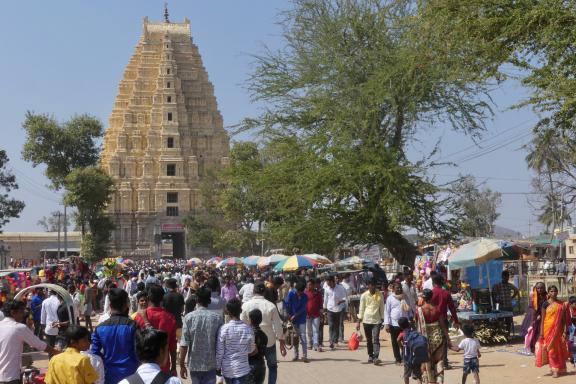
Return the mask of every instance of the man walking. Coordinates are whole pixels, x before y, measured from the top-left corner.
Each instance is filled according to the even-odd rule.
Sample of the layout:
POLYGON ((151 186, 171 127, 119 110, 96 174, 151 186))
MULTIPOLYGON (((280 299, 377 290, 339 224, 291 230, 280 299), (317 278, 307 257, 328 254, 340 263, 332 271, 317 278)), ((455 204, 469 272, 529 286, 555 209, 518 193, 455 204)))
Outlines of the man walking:
POLYGON ((178 292, 177 279, 171 278, 166 281, 166 285, 169 290, 164 296, 163 301, 163 307, 169 312, 173 315, 176 321, 176 337, 178 341, 181 335, 183 324, 182 318, 182 314, 184 309, 185 302, 182 294, 178 292))
POLYGON ((12 384, 16 384, 20 383, 22 360, 23 344, 25 343, 38 350, 48 352, 49 354, 58 353, 53 348, 42 341, 37 337, 33 333, 24 323, 26 305, 23 301, 9 300, 2 307, 2 311, 4 315, 4 319, 0 321, 0 383, 12 384))
POLYGON ((108 293, 110 302, 110 318, 97 326, 92 335, 91 353, 99 356, 103 359, 105 368, 105 384, 115 384, 127 377, 135 373, 139 364, 135 349, 136 333, 136 324, 128 316, 129 303, 127 291, 117 288, 111 288, 108 293))
POLYGON ((344 309, 346 298, 346 289, 341 285, 336 283, 334 276, 328 276, 326 279, 326 286, 324 290, 324 295, 323 306, 324 310, 327 314, 329 327, 330 348, 333 350, 339 339, 340 327, 340 323, 343 309, 344 309))
POLYGON ((405 300, 410 307, 413 315, 414 317, 416 313, 416 309, 418 298, 415 285, 413 283, 413 276, 412 271, 408 270, 404 272, 404 280, 402 283, 402 288, 405 300))
POLYGON ((265 357, 268 370, 268 384, 275 384, 277 380, 277 372, 278 368, 276 350, 276 340, 280 340, 280 351, 283 357, 286 355, 286 351, 281 320, 277 306, 264 298, 265 284, 261 281, 257 281, 254 285, 254 295, 252 299, 242 305, 242 309, 241 320, 250 325, 249 313, 253 310, 257 309, 261 311, 262 315, 262 321, 260 325, 261 330, 266 334, 268 341, 265 353, 265 357))
POLYGON ((152 328, 164 331, 168 334, 168 343, 170 358, 167 360, 165 365, 161 367, 163 372, 176 376, 176 352, 177 348, 176 333, 176 321, 173 315, 164 308, 162 306, 164 291, 160 285, 153 284, 149 287, 148 292, 149 306, 144 310, 139 310, 135 320, 140 329, 152 328))
POLYGON ((288 306, 287 310, 289 317, 289 319, 297 332, 300 342, 294 346, 294 357, 291 361, 297 361, 299 358, 299 345, 302 345, 302 362, 308 363, 307 354, 306 325, 307 310, 308 296, 304 293, 305 287, 305 282, 301 280, 296 283, 295 287, 295 291, 290 292, 287 299, 288 306))
POLYGON ((391 341, 394 355, 397 365, 402 364, 402 357, 400 347, 398 341, 398 337, 402 331, 398 323, 398 320, 403 317, 410 318, 412 313, 410 306, 407 303, 404 297, 401 283, 396 281, 393 285, 394 294, 388 296, 385 309, 384 322, 386 332, 391 334, 391 341))
POLYGON ((309 349, 314 349, 315 351, 322 352, 322 349, 319 343, 319 333, 320 329, 321 313, 323 306, 323 295, 317 288, 315 279, 311 278, 307 284, 307 288, 305 292, 308 298, 307 305, 307 312, 306 325, 309 344, 309 349))
POLYGON ((207 309, 211 300, 211 290, 203 286, 196 292, 197 300, 196 310, 186 315, 183 322, 183 326, 182 337, 180 341, 180 356, 179 361, 181 377, 186 380, 189 371, 190 378, 193 384, 214 384, 216 381, 216 342, 219 329, 223 324, 223 317, 207 309), (186 356, 188 352, 188 362, 186 365, 186 356))
POLYGON ((378 365, 382 362, 379 358, 380 346, 379 338, 381 326, 384 320, 385 306, 384 298, 381 291, 377 290, 377 283, 373 278, 367 282, 367 290, 361 295, 359 307, 358 320, 356 327, 357 330, 360 330, 360 325, 362 322, 366 337, 368 356, 368 363, 378 365))
POLYGON ((44 334, 46 335, 46 339, 49 346, 54 347, 56 344, 56 340, 58 333, 58 329, 55 325, 59 322, 57 313, 60 302, 56 293, 52 291, 49 291, 49 297, 43 301, 41 311, 41 324, 44 330, 44 334))

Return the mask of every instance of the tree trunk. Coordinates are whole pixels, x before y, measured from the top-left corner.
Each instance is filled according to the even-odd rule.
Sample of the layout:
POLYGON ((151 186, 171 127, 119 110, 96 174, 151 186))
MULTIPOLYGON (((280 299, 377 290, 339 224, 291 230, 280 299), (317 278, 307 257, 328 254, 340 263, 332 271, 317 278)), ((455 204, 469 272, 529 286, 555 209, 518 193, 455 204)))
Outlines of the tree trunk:
POLYGON ((412 270, 414 269, 414 263, 416 256, 418 252, 418 249, 398 232, 394 232, 389 234, 383 242, 383 244, 400 264, 407 266, 412 270))

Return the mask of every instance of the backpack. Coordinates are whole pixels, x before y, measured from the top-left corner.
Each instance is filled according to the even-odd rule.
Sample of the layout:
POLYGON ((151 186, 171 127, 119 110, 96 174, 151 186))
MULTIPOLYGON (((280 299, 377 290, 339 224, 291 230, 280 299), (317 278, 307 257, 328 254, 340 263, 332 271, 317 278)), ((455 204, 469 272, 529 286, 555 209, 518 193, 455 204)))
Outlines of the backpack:
POLYGON ((415 366, 419 365, 423 363, 429 362, 428 345, 427 338, 421 334, 415 331, 410 331, 405 337, 405 360, 407 364, 411 366, 415 366))
MULTIPOLYGON (((169 374, 160 371, 154 378, 151 383, 152 384, 165 384, 172 376, 169 374)), ((144 382, 139 374, 137 372, 132 375, 126 378, 129 384, 144 384, 144 382)))

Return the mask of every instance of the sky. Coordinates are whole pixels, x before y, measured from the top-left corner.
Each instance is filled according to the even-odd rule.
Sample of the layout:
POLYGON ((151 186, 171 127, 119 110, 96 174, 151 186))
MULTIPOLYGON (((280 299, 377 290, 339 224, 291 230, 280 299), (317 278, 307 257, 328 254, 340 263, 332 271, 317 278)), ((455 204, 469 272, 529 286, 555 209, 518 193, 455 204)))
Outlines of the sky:
MULTIPOLYGON (((62 121, 76 114, 87 113, 99 118, 106 126, 122 75, 141 34, 143 17, 148 16, 151 21, 162 21, 164 1, 116 0, 82 1, 21 1, 4 2, 0 16, 0 115, 1 148, 6 150, 10 160, 8 167, 15 173, 20 188, 11 194, 25 202, 26 207, 19 218, 12 220, 1 229, 7 231, 39 231, 38 220, 56 210, 62 210, 61 194, 50 190, 40 167, 34 168, 20 158, 25 136, 21 127, 26 111, 51 114, 62 121)), ((510 110, 510 106, 525 98, 528 92, 515 82, 507 82, 493 91, 495 117, 487 122, 484 137, 475 142, 465 135, 452 132, 445 126, 437 126, 423 135, 410 147, 410 156, 416 158, 429 152, 441 135, 440 151, 435 160, 454 162, 455 166, 442 166, 430 171, 439 183, 447 182, 460 174, 470 174, 476 177, 478 183, 502 193, 501 215, 496 224, 528 235, 537 233, 541 228, 527 199, 532 176, 527 169, 524 159, 526 153, 521 147, 530 140, 530 131, 538 117, 528 109, 510 110)), ((263 47, 282 48, 281 30, 276 23, 278 13, 289 5, 288 0, 213 0, 207 1, 173 0, 168 2, 171 21, 180 22, 187 18, 191 19, 192 39, 199 48, 203 63, 215 88, 216 98, 226 126, 232 126, 246 117, 256 115, 260 106, 253 104, 244 85, 253 68, 253 54, 262 53, 263 47)))

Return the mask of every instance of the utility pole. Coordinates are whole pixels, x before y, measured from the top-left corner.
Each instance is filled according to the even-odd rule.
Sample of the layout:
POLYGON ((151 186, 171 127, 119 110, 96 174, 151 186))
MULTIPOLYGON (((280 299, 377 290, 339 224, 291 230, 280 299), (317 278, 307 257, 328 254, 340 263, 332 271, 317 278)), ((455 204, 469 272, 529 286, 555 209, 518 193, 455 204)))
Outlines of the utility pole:
POLYGON ((58 218, 58 247, 57 260, 61 259, 60 258, 61 244, 61 236, 60 238, 61 230, 61 213, 59 210, 57 214, 58 218))
POLYGON ((67 259, 68 255, 68 247, 67 228, 67 206, 65 202, 64 205, 64 250, 64 258, 67 259))

